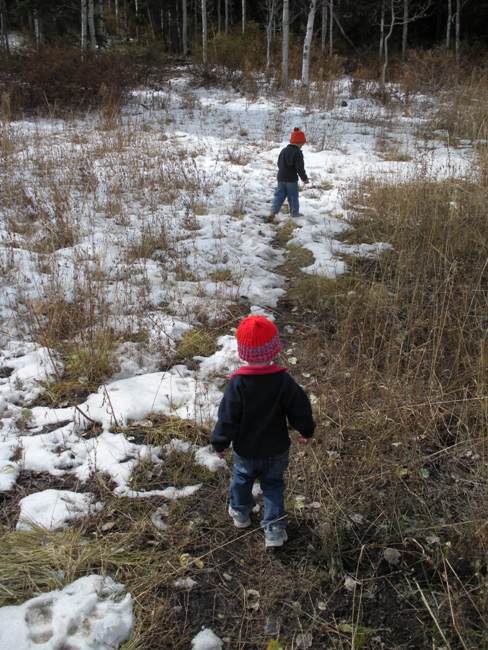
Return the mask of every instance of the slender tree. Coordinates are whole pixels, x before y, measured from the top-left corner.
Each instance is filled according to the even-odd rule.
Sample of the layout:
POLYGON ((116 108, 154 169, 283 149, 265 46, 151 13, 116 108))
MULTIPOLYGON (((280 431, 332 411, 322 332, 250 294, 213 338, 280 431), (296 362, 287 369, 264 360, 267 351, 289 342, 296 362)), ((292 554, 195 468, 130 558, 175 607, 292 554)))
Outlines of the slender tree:
POLYGON ((7 8, 5 0, 0 0, 0 31, 1 35, 2 47, 8 55, 10 52, 10 46, 8 32, 8 19, 7 8))
POLYGON ((283 0, 282 27, 282 84, 284 88, 288 88, 289 76, 289 27, 290 23, 289 6, 289 0, 283 0))
POLYGON ((87 45, 87 0, 81 0, 81 37, 80 42, 82 53, 86 49, 87 45))
POLYGON ((403 14, 402 37, 402 60, 404 60, 406 55, 407 44, 408 36, 409 14, 409 0, 403 0, 403 14))
POLYGON ((188 34, 188 27, 187 0, 182 0, 182 42, 183 54, 185 58, 188 54, 188 40, 187 42, 188 34))
POLYGON ((266 0, 267 17, 266 32, 266 70, 269 71, 271 63, 271 44, 272 40, 276 0, 266 0))
POLYGON ((446 49, 450 49, 451 41, 452 17, 453 19, 452 12, 452 0, 447 0, 447 10, 446 33, 446 39, 445 46, 446 44, 446 49))
POLYGON ((381 4, 380 27, 380 31, 379 54, 379 58, 381 62, 383 55, 384 38, 385 26, 385 0, 382 0, 381 4))
POLYGON ((88 0, 88 27, 90 39, 90 45, 91 49, 95 50, 97 46, 95 26, 94 9, 94 0, 88 0))
POLYGON ((317 4, 317 0, 310 0, 310 3, 306 30, 303 47, 302 66, 302 84, 307 87, 309 86, 310 54, 311 45, 312 41, 314 22, 317 4))
POLYGON ((334 0, 329 0, 329 52, 329 56, 333 56, 333 34, 334 12, 334 0))
POLYGON ((208 40, 207 17, 207 7, 206 0, 201 0, 202 24, 202 60, 204 65, 207 65, 208 59, 207 51, 208 47, 208 40))
POLYGON ((229 29, 229 0, 224 0, 224 30, 226 34, 228 33, 229 29))
POLYGON ((321 23, 321 51, 324 55, 326 48, 327 27, 328 9, 328 0, 322 0, 321 23))
POLYGON ((455 53, 456 61, 459 62, 460 56, 460 40, 461 18, 461 0, 456 0, 455 28, 455 53))
POLYGON ((243 35, 245 33, 246 25, 246 0, 241 0, 242 14, 242 31, 243 35))

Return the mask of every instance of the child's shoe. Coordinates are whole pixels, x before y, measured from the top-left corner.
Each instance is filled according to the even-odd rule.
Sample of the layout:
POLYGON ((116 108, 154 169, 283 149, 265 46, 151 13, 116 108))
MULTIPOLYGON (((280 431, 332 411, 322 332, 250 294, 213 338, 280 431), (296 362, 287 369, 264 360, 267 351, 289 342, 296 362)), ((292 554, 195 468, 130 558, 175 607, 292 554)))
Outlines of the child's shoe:
POLYGON ((228 511, 229 516, 231 517, 236 528, 248 528, 251 524, 251 520, 249 516, 243 515, 234 510, 230 505, 228 511))
POLYGON ((276 547, 281 547, 288 540, 286 529, 279 527, 271 527, 265 530, 265 548, 276 547))

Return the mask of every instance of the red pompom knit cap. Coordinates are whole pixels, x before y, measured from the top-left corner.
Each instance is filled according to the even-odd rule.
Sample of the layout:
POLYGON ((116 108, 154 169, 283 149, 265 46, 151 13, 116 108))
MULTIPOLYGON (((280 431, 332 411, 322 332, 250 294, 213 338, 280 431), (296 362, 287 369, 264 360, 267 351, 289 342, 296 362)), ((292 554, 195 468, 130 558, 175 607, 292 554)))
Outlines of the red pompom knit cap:
POLYGON ((293 144, 302 144, 302 145, 306 143, 306 138, 304 132, 302 131, 297 127, 295 127, 290 137, 290 143, 293 144))
POLYGON ((239 357, 245 361, 258 363, 261 362, 265 363, 271 361, 277 356, 281 349, 281 345, 278 330, 274 323, 263 316, 257 315, 247 317, 241 321, 236 333, 239 357))

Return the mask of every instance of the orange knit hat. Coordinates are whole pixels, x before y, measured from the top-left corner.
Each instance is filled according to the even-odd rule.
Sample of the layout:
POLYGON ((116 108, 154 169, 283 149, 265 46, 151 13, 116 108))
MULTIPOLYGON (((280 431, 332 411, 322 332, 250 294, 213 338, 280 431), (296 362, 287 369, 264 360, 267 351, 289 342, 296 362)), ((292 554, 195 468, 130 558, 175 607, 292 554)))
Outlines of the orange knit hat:
POLYGON ((281 349, 281 345, 278 330, 274 323, 263 316, 257 315, 253 315, 242 320, 237 329, 236 336, 237 340, 239 357, 244 360, 250 362, 270 362, 277 356, 281 349))
POLYGON ((299 129, 301 128, 295 127, 290 137, 290 143, 293 144, 302 144, 302 145, 306 143, 306 138, 304 132, 299 129))

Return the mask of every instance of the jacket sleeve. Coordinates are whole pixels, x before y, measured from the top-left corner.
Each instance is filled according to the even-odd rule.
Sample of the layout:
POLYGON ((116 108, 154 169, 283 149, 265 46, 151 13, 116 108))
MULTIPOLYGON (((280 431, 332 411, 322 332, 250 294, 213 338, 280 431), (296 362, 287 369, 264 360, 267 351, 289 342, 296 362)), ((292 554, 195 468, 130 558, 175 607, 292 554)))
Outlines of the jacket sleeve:
POLYGON ((289 381, 286 393, 286 412, 287 418, 291 427, 299 432, 304 438, 312 438, 316 425, 313 418, 311 404, 309 399, 304 390, 296 383, 292 377, 288 376, 289 381))
POLYGON ((299 176, 303 182, 308 182, 308 177, 305 170, 304 163, 304 159, 303 154, 299 148, 297 151, 295 158, 295 167, 297 172, 299 176))
POLYGON ((241 418, 242 406, 241 398, 235 381, 231 380, 226 387, 225 391, 218 410, 218 419, 210 439, 211 444, 217 452, 221 452, 228 448, 239 430, 241 418))

